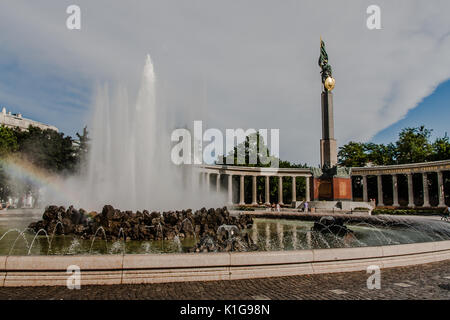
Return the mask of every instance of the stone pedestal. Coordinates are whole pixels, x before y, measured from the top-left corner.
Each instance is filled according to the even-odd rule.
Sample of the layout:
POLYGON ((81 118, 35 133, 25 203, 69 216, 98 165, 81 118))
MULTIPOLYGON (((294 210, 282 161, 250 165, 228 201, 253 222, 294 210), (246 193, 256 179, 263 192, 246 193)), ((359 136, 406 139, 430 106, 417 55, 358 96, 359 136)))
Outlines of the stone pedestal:
POLYGON ((313 179, 313 201, 322 201, 324 200, 329 201, 352 201, 351 178, 341 177, 321 177, 313 179))

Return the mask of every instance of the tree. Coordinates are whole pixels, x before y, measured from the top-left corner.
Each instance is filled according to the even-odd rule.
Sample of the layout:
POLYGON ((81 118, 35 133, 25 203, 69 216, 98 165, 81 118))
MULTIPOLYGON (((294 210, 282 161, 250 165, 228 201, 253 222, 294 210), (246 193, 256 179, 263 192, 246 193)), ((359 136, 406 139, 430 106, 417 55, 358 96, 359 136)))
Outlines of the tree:
POLYGON ((413 128, 405 128, 400 132, 398 141, 396 142, 397 156, 397 160, 399 164, 411 163, 424 162, 430 160, 432 155, 432 146, 429 141, 432 130, 427 129, 423 126, 413 128))
POLYGON ((232 151, 229 152, 227 156, 221 156, 221 159, 216 160, 216 164, 218 163, 230 165, 236 165, 252 167, 270 167, 270 164, 279 159, 276 158, 270 155, 269 149, 265 143, 264 139, 260 136, 259 132, 254 133, 256 134, 251 134, 245 137, 245 141, 234 147, 232 151), (243 152, 240 150, 243 150, 245 157, 245 163, 242 164, 238 163, 238 152, 243 152), (250 155, 256 155, 256 164, 251 162, 250 155), (227 157, 233 157, 233 164, 227 164, 227 157), (266 159, 265 163, 261 163, 261 159, 266 159))
POLYGON ((39 128, 30 126, 27 131, 16 130, 19 145, 18 152, 21 158, 28 161, 37 167, 51 172, 60 174, 65 173, 73 173, 77 162, 77 159, 72 138, 63 134, 50 129, 43 130, 39 128))
POLYGON ((78 141, 74 141, 76 151, 76 155, 79 168, 81 168, 87 162, 87 158, 90 148, 90 140, 91 140, 88 135, 89 133, 86 126, 83 128, 83 132, 82 134, 76 133, 77 138, 78 136, 78 141))
POLYGON ((372 162, 375 165, 390 165, 395 164, 397 156, 397 152, 396 147, 393 143, 387 144, 389 145, 370 143, 364 143, 364 149, 367 154, 368 161, 372 162))
POLYGON ((450 142, 447 133, 445 133, 444 137, 440 138, 437 138, 433 144, 432 145, 433 155, 433 159, 434 161, 445 160, 450 159, 450 142))
POLYGON ((3 158, 12 153, 16 151, 18 147, 18 144, 16 136, 13 129, 11 129, 2 125, 0 128, 0 158, 3 158))
MULTIPOLYGON (((270 155, 270 151, 263 139, 260 139, 259 131, 255 134, 247 136, 244 142, 236 146, 228 155, 234 158, 234 160, 232 165, 254 167, 269 167, 271 163, 278 162, 279 168, 308 168, 308 164, 298 164, 276 158, 270 155), (245 164, 238 164, 237 157, 237 150, 243 150, 245 155, 245 164), (257 164, 250 164, 250 154, 257 154, 257 164), (265 164, 261 163, 261 157, 270 157, 270 163, 265 164)), ((269 193, 271 202, 278 202, 278 189, 279 187, 277 177, 270 177, 271 180, 269 193)), ((291 179, 283 179, 282 189, 283 188, 284 199, 297 200, 292 198, 291 179)), ((252 180, 247 178, 244 181, 245 198, 247 203, 252 200, 252 180)), ((262 195, 265 193, 265 177, 257 177, 257 192, 260 196, 261 200, 265 200, 262 195)), ((297 197, 304 193, 306 189, 305 179, 296 179, 297 197)), ((221 161, 217 160, 215 164, 220 163, 226 164, 226 157, 222 155, 221 161)))
POLYGON ((363 143, 353 142, 352 141, 347 144, 339 148, 338 157, 338 162, 341 166, 350 167, 361 167, 365 166, 368 160, 368 156, 365 152, 365 147, 363 143))

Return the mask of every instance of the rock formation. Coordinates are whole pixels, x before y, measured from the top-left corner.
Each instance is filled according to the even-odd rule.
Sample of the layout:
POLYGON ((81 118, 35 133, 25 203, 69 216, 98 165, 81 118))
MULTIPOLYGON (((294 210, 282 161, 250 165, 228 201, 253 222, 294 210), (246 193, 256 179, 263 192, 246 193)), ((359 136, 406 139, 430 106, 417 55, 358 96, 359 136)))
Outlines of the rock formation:
POLYGON ((43 228, 48 234, 65 235, 75 235, 83 239, 90 239, 96 235, 101 238, 106 236, 108 240, 122 239, 127 240, 171 240, 177 237, 181 239, 185 237, 194 237, 200 241, 192 251, 198 252, 211 251, 240 251, 252 247, 251 239, 247 236, 240 237, 241 231, 251 227, 253 223, 252 218, 246 215, 231 216, 226 208, 208 209, 203 208, 194 212, 190 209, 179 211, 157 212, 139 211, 135 212, 118 210, 109 205, 105 205, 100 213, 94 212, 89 213, 82 209, 77 210, 71 205, 67 210, 63 207, 53 206, 46 207, 41 221, 31 223, 29 227, 37 232, 43 228), (238 230, 231 236, 219 227, 224 225, 233 226, 238 230), (206 246, 210 241, 215 241, 215 246, 206 246), (98 231, 103 228, 104 233, 98 231))

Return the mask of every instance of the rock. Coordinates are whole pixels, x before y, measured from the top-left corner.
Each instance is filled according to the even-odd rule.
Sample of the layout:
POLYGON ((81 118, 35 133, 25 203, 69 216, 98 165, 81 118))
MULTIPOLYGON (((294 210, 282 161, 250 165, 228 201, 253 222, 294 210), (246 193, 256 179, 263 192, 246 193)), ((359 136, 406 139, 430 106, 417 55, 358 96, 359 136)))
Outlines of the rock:
POLYGON ((88 213, 82 209, 77 210, 71 205, 67 210, 63 207, 50 206, 45 209, 42 220, 32 223, 28 226, 37 233, 41 229, 46 231, 48 235, 74 234, 83 239, 92 239, 97 232, 103 239, 105 233, 107 239, 156 240, 192 237, 196 237, 199 241, 193 251, 198 252, 241 251, 254 249, 254 245, 246 233, 240 237, 240 231, 251 227, 253 222, 251 217, 245 216, 231 217, 226 207, 215 209, 209 209, 203 208, 194 212, 190 209, 179 211, 171 211, 160 213, 154 211, 150 213, 146 209, 142 212, 121 211, 109 205, 105 205, 99 215, 95 211, 88 213), (219 230, 222 225, 231 225, 234 231, 226 230, 219 230), (98 233, 99 228, 103 228, 105 232, 98 233))

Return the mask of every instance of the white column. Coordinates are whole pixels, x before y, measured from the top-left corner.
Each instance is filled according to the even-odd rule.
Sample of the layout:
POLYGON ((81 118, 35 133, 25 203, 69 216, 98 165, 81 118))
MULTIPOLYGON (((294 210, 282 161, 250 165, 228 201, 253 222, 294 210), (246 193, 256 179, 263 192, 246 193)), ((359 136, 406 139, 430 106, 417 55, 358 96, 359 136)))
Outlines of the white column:
POLYGON ((204 172, 200 172, 199 174, 199 178, 198 183, 199 181, 199 187, 203 189, 204 185, 204 172))
POLYGON ((443 179, 443 175, 442 171, 438 171, 437 173, 438 181, 438 188, 439 202, 438 206, 441 207, 445 207, 445 201, 444 188, 443 179))
POLYGON ((209 191, 210 191, 210 173, 206 173, 205 175, 206 183, 206 190, 209 191))
POLYGON ((364 202, 368 202, 368 193, 367 180, 367 176, 365 175, 363 175, 363 200, 364 202))
POLYGON ((220 180, 221 174, 218 173, 216 176, 216 191, 219 192, 220 192, 220 180))
POLYGON ((232 181, 233 176, 230 174, 228 174, 228 204, 231 205, 233 204, 232 197, 233 190, 232 189, 232 181))
POLYGON ((308 202, 310 202, 310 177, 306 177, 305 180, 305 200, 308 202))
POLYGON ((397 175, 393 174, 392 176, 393 192, 393 206, 399 206, 398 199, 398 190, 397 175))
POLYGON ((296 203, 294 202, 297 200, 296 191, 296 178, 294 175, 292 178, 292 202, 296 203))
POLYGON ((252 205, 257 205, 257 176, 252 176, 252 205))
POLYGON ((377 177, 377 181, 378 197, 378 206, 384 206, 383 199, 382 182, 382 175, 378 175, 377 177))
POLYGON ((245 176, 243 175, 241 175, 240 178, 240 198, 239 205, 245 205, 245 201, 244 197, 245 193, 244 192, 244 180, 245 176))
POLYGON ((265 178, 265 203, 266 205, 270 205, 270 178, 271 177, 267 176, 265 178))
POLYGON ((413 187, 413 183, 412 174, 410 173, 408 174, 407 174, 408 192, 408 207, 414 207, 414 198, 413 187))
POLYGON ((427 173, 425 172, 422 173, 423 183, 423 201, 424 199, 423 207, 430 207, 429 199, 429 195, 428 180, 427 173))
POLYGON ((279 176, 279 186, 278 203, 281 205, 285 204, 283 202, 283 185, 282 176, 279 176))

